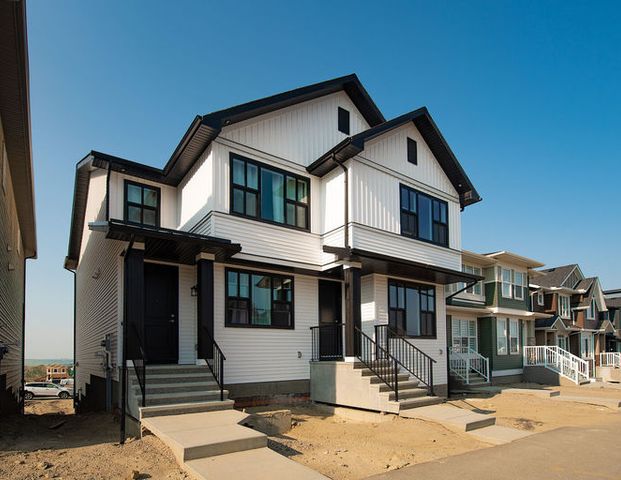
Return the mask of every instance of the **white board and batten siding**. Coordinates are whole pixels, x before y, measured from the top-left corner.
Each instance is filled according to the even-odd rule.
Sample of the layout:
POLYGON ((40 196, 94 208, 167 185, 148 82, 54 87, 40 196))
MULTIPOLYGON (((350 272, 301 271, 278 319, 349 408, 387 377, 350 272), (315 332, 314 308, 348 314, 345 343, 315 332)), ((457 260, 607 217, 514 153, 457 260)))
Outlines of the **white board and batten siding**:
POLYGON ((263 115, 226 127, 222 131, 221 136, 227 139, 293 162, 306 167, 348 136, 338 131, 338 106, 350 112, 350 135, 354 135, 370 127, 346 93, 341 91, 263 115))
POLYGON ((214 273, 215 287, 215 338, 227 359, 225 365, 225 384, 299 380, 308 379, 310 375, 309 362, 311 355, 311 334, 310 327, 318 324, 318 283, 315 277, 294 274, 294 329, 247 328, 241 327, 226 327, 224 323, 225 313, 225 264, 216 264, 214 273))

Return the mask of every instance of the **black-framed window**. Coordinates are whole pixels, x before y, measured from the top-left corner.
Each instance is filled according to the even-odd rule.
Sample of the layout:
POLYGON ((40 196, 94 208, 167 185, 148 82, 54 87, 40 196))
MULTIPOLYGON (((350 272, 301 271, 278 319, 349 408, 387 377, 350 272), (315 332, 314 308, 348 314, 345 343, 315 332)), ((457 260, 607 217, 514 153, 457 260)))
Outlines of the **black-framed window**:
POLYGON ((409 237, 443 246, 448 246, 448 203, 417 191, 404 185, 400 185, 401 234, 409 237))
POLYGON ((310 230, 309 206, 310 202, 310 182, 307 178, 266 165, 231 153, 231 213, 303 230, 310 230))
POLYGON ((407 161, 412 164, 417 165, 417 142, 413 139, 408 137, 407 140, 407 161))
POLYGON ((249 327, 294 329, 293 301, 294 287, 293 277, 283 275, 254 271, 230 269, 226 269, 226 310, 225 325, 231 327, 249 327))
POLYGON ((411 337, 417 337, 436 338, 436 320, 435 287, 426 285, 414 284, 390 280, 389 285, 389 325, 399 333, 411 337))
POLYGON ((125 183, 125 204, 124 213, 125 221, 129 223, 153 226, 160 226, 160 207, 161 201, 159 188, 126 180, 125 183))
POLYGON ((350 112, 342 107, 338 107, 338 130, 346 135, 350 135, 350 112))

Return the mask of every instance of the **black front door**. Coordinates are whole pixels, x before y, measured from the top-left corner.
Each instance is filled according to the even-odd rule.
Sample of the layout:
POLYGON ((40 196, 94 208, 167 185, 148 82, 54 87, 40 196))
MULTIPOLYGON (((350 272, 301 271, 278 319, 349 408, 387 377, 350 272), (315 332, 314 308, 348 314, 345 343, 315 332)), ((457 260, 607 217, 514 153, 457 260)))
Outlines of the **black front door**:
POLYGON ((320 360, 324 360, 339 359, 343 357, 343 346, 342 337, 343 333, 342 324, 342 286, 340 282, 324 280, 319 280, 319 303, 320 349, 319 347, 320 360))
POLYGON ((147 361, 152 364, 171 363, 178 363, 178 268, 174 266, 144 263, 145 305, 144 330, 144 339, 147 361))

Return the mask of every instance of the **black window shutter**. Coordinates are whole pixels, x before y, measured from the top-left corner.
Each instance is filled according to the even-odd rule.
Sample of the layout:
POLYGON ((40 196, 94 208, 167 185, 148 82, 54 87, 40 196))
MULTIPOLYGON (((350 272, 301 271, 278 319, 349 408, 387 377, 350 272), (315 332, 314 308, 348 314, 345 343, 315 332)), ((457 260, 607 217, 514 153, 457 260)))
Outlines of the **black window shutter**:
POLYGON ((417 145, 416 141, 410 138, 407 138, 407 158, 408 162, 417 165, 417 145))
POLYGON ((340 107, 338 107, 338 130, 346 135, 350 135, 350 112, 340 107))

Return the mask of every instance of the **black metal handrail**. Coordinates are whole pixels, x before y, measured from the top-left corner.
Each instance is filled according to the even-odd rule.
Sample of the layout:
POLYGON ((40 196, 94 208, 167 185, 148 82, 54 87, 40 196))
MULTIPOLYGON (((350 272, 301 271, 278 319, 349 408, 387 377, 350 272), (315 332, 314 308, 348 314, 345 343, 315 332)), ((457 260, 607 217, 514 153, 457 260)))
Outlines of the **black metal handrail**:
POLYGON ((385 349, 368 336, 357 327, 353 328, 359 339, 358 349, 356 356, 363 364, 392 390, 395 392, 395 400, 399 401, 399 384, 398 380, 399 368, 399 362, 385 349))
POLYGON ((311 361, 326 361, 343 360, 343 323, 334 323, 315 326, 310 327, 311 333, 311 361))
POLYGON ((214 378, 220 389, 220 400, 224 401, 224 363, 226 358, 218 344, 216 343, 208 329, 204 326, 202 326, 203 335, 201 337, 201 343, 203 343, 201 351, 206 358, 204 359, 214 378), (209 355, 211 352, 211 358, 209 355))
POLYGON ((382 325, 375 325, 375 335, 378 345, 383 345, 383 348, 392 355, 403 368, 427 387, 430 395, 434 395, 433 370, 433 364, 437 362, 407 340, 406 336, 399 333, 386 324, 382 325), (391 339, 396 341, 391 342, 391 339))
POLYGON ((132 323, 133 331, 138 349, 132 354, 137 354, 139 358, 131 358, 131 359, 141 391, 142 397, 142 407, 146 407, 146 364, 147 360, 143 342, 140 334, 136 325, 132 323))

